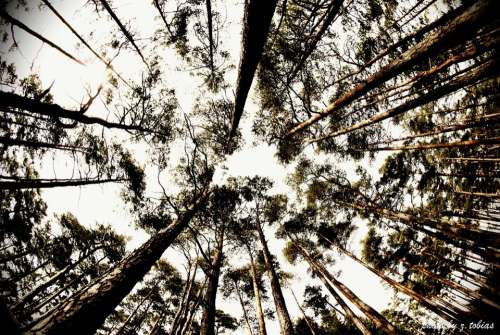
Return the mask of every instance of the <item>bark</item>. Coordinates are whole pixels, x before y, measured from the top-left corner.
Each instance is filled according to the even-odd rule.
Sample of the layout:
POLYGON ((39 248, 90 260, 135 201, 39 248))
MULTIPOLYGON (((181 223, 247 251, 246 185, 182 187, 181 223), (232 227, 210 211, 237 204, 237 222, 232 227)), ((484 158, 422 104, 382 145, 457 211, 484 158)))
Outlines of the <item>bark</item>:
MULTIPOLYGON (((433 101, 462 88, 473 84, 482 79, 497 75, 499 71, 499 67, 497 61, 494 59, 491 60, 471 71, 455 79, 411 100, 409 100, 396 107, 384 112, 378 113, 356 124, 319 138, 310 141, 307 143, 312 143, 331 138, 334 138, 377 123, 392 117, 396 116, 433 101)), ((371 150, 385 150, 382 148, 374 148, 371 150)))
POLYGON ((312 335, 316 335, 316 333, 309 319, 294 293, 293 290, 290 290, 291 293, 306 323, 312 335))
POLYGON ((23 23, 11 16, 6 12, 2 9, 0 9, 0 17, 4 18, 7 22, 13 25, 18 27, 41 41, 47 44, 53 48, 57 50, 69 58, 81 65, 85 65, 84 63, 57 45, 28 27, 23 23))
POLYGON ((392 61, 370 76, 330 104, 320 113, 297 125, 288 132, 287 137, 301 131, 320 120, 346 106, 361 96, 398 75, 417 64, 421 61, 442 51, 461 43, 474 35, 479 28, 484 26, 489 22, 495 18, 495 0, 478 0, 472 4, 462 13, 444 26, 432 33, 422 41, 402 54, 399 58, 392 61))
POLYGON ((87 179, 65 180, 59 180, 47 181, 35 179, 25 179, 14 181, 0 181, 0 190, 36 189, 45 188, 66 187, 91 185, 109 183, 120 183, 126 181, 126 179, 118 178, 112 178, 114 179, 92 180, 87 179))
MULTIPOLYGON (((461 194, 469 196, 483 197, 490 198, 500 198, 500 193, 493 193, 477 192, 459 191, 455 191, 455 193, 461 194)), ((500 143, 500 139, 499 138, 498 143, 500 143)))
POLYGON ((80 291, 70 299, 62 303, 53 312, 45 314, 26 334, 66 334, 77 331, 81 334, 93 334, 102 324, 106 318, 132 289, 135 285, 150 269, 168 247, 186 227, 198 210, 206 203, 209 194, 206 190, 185 213, 179 216, 177 220, 151 237, 148 241, 125 258, 112 269, 86 288, 80 291))
POLYGON ((130 84, 115 70, 109 61, 107 61, 92 48, 87 42, 64 18, 52 5, 48 0, 41 0, 59 19, 85 46, 108 68, 114 73, 128 86, 132 88, 130 84))
POLYGON ((233 281, 238 298, 239 301, 243 312, 243 316, 248 329, 250 335, 253 335, 252 327, 249 320, 247 312, 245 307, 244 302, 242 298, 239 286, 236 280, 233 280, 233 281))
POLYGON ((240 60, 236 88, 235 103, 230 134, 231 139, 236 133, 244 108, 248 93, 250 89, 257 67, 262 55, 269 31, 273 15, 277 4, 277 0, 260 1, 256 0, 245 1, 245 13, 244 13, 240 60))
POLYGON ((280 326, 280 335, 293 335, 294 333, 293 324, 289 315, 283 295, 277 274, 272 263, 272 258, 266 242, 264 234, 260 225, 258 222, 257 227, 257 231, 263 248, 264 260, 267 272, 270 280, 272 292, 273 297, 280 326))
POLYGON ((298 248, 303 257, 307 260, 307 262, 317 268, 319 272, 323 275, 348 299, 356 306, 366 315, 368 319, 374 323, 376 327, 384 331, 385 333, 393 335, 397 335, 398 333, 395 327, 386 320, 384 316, 383 316, 370 306, 362 300, 347 287, 342 283, 335 278, 325 267, 313 259, 303 247, 296 243, 295 244, 298 248))
POLYGON ((129 125, 111 122, 101 118, 85 115, 82 110, 70 110, 63 108, 59 105, 42 102, 12 93, 0 91, 0 108, 18 108, 35 114, 58 118, 66 119, 85 124, 97 124, 107 128, 112 128, 124 130, 155 133, 151 130, 137 125, 129 125))
POLYGON ((224 229, 221 230, 217 245, 218 247, 213 257, 209 272, 207 289, 204 302, 205 303, 200 328, 200 335, 215 335, 215 325, 216 303, 216 299, 219 282, 221 266, 222 266, 223 258, 224 229))
POLYGON ((100 0, 101 3, 105 9, 119 27, 122 33, 133 46, 141 58, 144 64, 148 67, 149 67, 140 49, 135 42, 132 36, 114 12, 107 1, 105 0, 100 0))
POLYGON ((259 328, 259 335, 267 335, 267 333, 262 305, 261 300, 260 290, 258 284, 257 272, 256 271, 255 264, 252 252, 249 246, 247 244, 247 250, 249 254, 250 258, 251 272, 252 282, 255 299, 255 305, 258 322, 259 328))

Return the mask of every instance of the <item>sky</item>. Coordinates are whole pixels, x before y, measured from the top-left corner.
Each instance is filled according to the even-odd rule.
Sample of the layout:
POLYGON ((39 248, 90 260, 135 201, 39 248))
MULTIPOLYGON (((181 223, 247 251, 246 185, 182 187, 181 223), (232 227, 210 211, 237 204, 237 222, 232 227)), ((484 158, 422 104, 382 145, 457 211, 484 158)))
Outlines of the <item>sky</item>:
MULTIPOLYGON (((94 93, 106 77, 104 66, 83 46, 75 48, 79 41, 46 8, 42 13, 36 8, 27 14, 11 11, 12 15, 24 22, 31 28, 82 59, 86 65, 82 66, 69 60, 58 52, 16 28, 14 30, 19 49, 8 54, 7 60, 15 62, 20 78, 34 71, 39 74, 45 88, 54 83, 52 90, 56 103, 74 108, 89 97, 87 91, 94 93)), ((109 223, 120 233, 130 237, 128 249, 133 250, 147 240, 148 234, 134 228, 131 216, 119 196, 121 186, 108 184, 103 186, 88 186, 70 189, 66 188, 47 189, 43 191, 43 197, 48 205, 49 216, 70 211, 84 224, 109 223)), ((253 88, 245 107, 246 112, 241 125, 246 144, 241 150, 228 157, 225 163, 227 170, 218 169, 214 178, 216 183, 221 183, 229 176, 251 176, 258 175, 268 177, 275 183, 272 192, 292 195, 285 181, 287 174, 293 171, 293 166, 284 167, 275 158, 275 148, 264 144, 252 145, 250 126, 251 115, 258 109, 253 88)), ((392 291, 383 285, 377 277, 350 259, 337 257, 332 270, 341 272, 338 278, 363 300, 380 312, 387 307, 392 297, 392 291)), ((89 17, 89 8, 83 8, 84 1, 68 1, 62 2, 54 0, 52 4, 78 31, 87 32, 92 28, 95 41, 117 30, 112 22, 106 19, 104 12, 101 18, 89 17)), ((149 37, 160 25, 153 7, 147 1, 115 0, 115 5, 120 18, 125 22, 130 22, 131 27, 142 37, 149 37)), ((199 90, 196 79, 184 70, 175 70, 180 67, 173 52, 166 50, 162 57, 172 79, 168 84, 175 88, 181 109, 188 112, 199 90)), ((266 234, 271 250, 285 270, 295 273, 289 287, 301 301, 306 284, 321 284, 316 280, 312 281, 304 264, 290 265, 282 255, 283 242, 274 238, 274 232, 267 229, 266 234)), ((226 29, 223 33, 224 47, 230 51, 233 63, 238 65, 242 10, 241 2, 233 2, 221 11, 227 16, 226 29)), ((46 157, 40 174, 42 178, 60 177, 71 172, 71 166, 64 156, 46 157)), ((138 76, 143 64, 134 52, 125 52, 112 63, 120 73, 130 77, 138 76)), ((359 222, 351 240, 351 249, 359 255, 359 242, 367 232, 366 224, 359 222)), ((218 307, 238 317, 242 315, 236 302, 225 302, 218 298, 218 307)), ((284 293, 292 318, 300 317, 300 312, 289 290, 285 288, 284 293)), ((142 145, 131 147, 137 160, 145 165, 148 156, 142 145)), ((156 173, 147 168, 148 178, 148 190, 158 190, 156 183, 156 173)), ((163 256, 174 264, 180 264, 179 255, 170 248, 163 256)), ((102 106, 98 102, 89 110, 89 114, 107 116, 102 106)), ((381 161, 380 157, 375 163, 361 162, 375 174, 381 161)), ((267 320, 269 334, 278 334, 277 321, 272 322, 267 320)), ((231 71, 226 78, 229 83, 235 83, 236 71, 231 71)), ((138 41, 147 55, 148 45, 143 39, 138 41)), ((349 172, 354 171, 353 164, 347 163, 343 166, 349 172)), ((235 334, 246 334, 242 326, 235 334)), ((162 180, 167 186, 169 180, 162 180)), ((318 155, 317 159, 325 158, 318 155)))

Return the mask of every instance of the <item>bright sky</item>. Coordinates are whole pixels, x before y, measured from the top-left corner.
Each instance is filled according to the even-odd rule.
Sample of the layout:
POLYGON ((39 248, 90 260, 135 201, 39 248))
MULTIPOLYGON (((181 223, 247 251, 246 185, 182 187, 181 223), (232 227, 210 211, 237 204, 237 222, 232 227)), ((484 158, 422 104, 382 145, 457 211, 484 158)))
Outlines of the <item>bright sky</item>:
MULTIPOLYGON (((21 47, 9 55, 8 60, 15 62, 20 78, 31 72, 38 73, 45 88, 54 81, 52 92, 57 103, 73 108, 87 99, 86 88, 93 92, 106 78, 103 65, 83 46, 75 50, 77 40, 48 9, 41 13, 35 8, 29 14, 10 11, 12 15, 20 19, 34 30, 45 36, 84 61, 86 66, 76 64, 48 46, 41 43, 19 29, 14 28, 16 39, 21 47)), ((128 212, 119 196, 121 186, 108 184, 103 186, 89 186, 77 188, 48 189, 43 191, 43 196, 49 207, 50 216, 56 213, 73 212, 82 224, 92 225, 98 222, 111 224, 120 233, 130 236, 129 250, 142 244, 149 237, 144 232, 135 230, 128 212)), ((249 115, 256 111, 255 97, 251 94, 246 107, 246 116, 241 125, 247 143, 243 149, 229 157, 225 163, 228 169, 224 176, 219 169, 214 179, 221 181, 228 176, 267 176, 275 182, 273 192, 290 194, 291 190, 285 183, 286 176, 294 168, 281 166, 274 157, 275 149, 264 144, 252 148, 249 115)), ((339 279, 363 300, 380 312, 387 306, 393 293, 383 286, 375 276, 350 259, 337 257, 337 264, 330 269, 337 271, 342 270, 339 279)), ((94 39, 98 40, 116 29, 103 12, 100 18, 89 15, 89 8, 83 8, 84 1, 54 1, 53 4, 69 22, 80 32, 94 31, 94 39)), ((161 24, 155 19, 156 13, 149 1, 114 0, 114 6, 123 22, 130 22, 132 27, 142 37, 149 37, 161 24)), ((169 85, 175 88, 182 110, 189 111, 198 90, 196 79, 184 71, 175 71, 176 65, 174 52, 168 51, 163 54, 165 66, 171 70, 169 85)), ((241 3, 232 3, 220 11, 227 14, 227 24, 224 36, 224 48, 230 51, 234 64, 238 65, 242 10, 241 3)), ((313 284, 305 265, 291 266, 282 256, 283 241, 275 240, 273 231, 267 231, 271 252, 276 256, 285 270, 295 274, 291 287, 300 301, 306 284, 313 284)), ((128 77, 135 77, 143 66, 140 60, 133 52, 125 52, 113 62, 114 68, 128 77)), ((53 164, 46 158, 41 177, 61 176, 68 173, 70 167, 62 157, 56 157, 53 164)), ((239 306, 234 302, 224 302, 218 299, 218 307, 237 317, 241 316, 239 306)), ((359 242, 368 230, 362 223, 353 235, 351 246, 355 252, 359 252, 359 242)), ((285 289, 284 293, 292 318, 300 317, 300 313, 289 291, 285 289)), ((145 164, 146 156, 142 146, 135 146, 136 159, 145 164)), ((166 252, 166 259, 175 264, 180 262, 179 257, 172 249, 166 252)), ((156 172, 152 171, 148 178, 148 188, 157 189, 156 172)), ((269 334, 278 334, 277 321, 272 322, 267 320, 269 334)), ((89 113, 106 116, 102 106, 96 104, 89 113)), ((235 82, 235 70, 227 75, 229 83, 235 82)), ((147 56, 148 45, 139 39, 138 44, 143 47, 147 56)), ((369 168, 375 172, 380 159, 369 168)), ((353 165, 346 164, 346 171, 354 171, 353 165)), ((245 334, 244 326, 235 334, 245 334)), ((365 167, 370 166, 363 161, 365 167)))

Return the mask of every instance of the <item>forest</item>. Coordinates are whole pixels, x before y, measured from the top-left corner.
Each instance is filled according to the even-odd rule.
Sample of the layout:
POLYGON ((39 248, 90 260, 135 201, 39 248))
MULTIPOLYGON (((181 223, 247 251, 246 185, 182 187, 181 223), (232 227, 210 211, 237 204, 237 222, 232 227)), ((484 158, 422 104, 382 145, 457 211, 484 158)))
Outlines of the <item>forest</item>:
POLYGON ((500 6, 499 0, 13 0, 0 2, 0 332, 7 335, 34 334, 189 335, 244 334, 248 335, 443 334, 499 334, 500 282, 500 6))

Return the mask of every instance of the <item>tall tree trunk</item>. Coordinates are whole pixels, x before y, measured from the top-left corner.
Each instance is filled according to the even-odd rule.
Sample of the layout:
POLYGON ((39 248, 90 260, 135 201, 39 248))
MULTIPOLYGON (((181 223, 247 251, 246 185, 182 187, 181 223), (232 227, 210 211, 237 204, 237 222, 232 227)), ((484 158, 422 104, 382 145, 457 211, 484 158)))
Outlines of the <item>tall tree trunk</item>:
POLYGON ((148 298, 152 295, 153 291, 153 289, 151 289, 146 296, 143 297, 139 302, 134 309, 116 332, 115 335, 119 335, 125 332, 127 326, 128 326, 135 316, 140 308, 148 298))
POLYGON ((495 138, 491 139, 482 139, 472 140, 458 141, 442 143, 421 143, 412 145, 394 146, 368 148, 360 151, 399 151, 418 150, 441 149, 459 148, 466 147, 471 147, 487 145, 495 145, 500 144, 500 138, 495 138))
POLYGON ((335 290, 324 275, 320 271, 315 265, 315 264, 310 262, 306 259, 313 273, 317 275, 323 283, 327 289, 344 311, 346 316, 347 316, 363 335, 372 335, 372 333, 364 323, 355 314, 339 294, 335 290))
POLYGON ((25 306, 24 305, 30 301, 37 295, 41 292, 55 283, 61 278, 67 275, 67 273, 73 269, 95 252, 100 248, 96 248, 85 255, 81 257, 76 261, 70 264, 69 264, 46 280, 45 282, 41 283, 34 288, 27 294, 17 301, 15 305, 12 308, 13 311, 17 311, 25 306))
POLYGON ((32 148, 37 149, 55 149, 73 152, 80 152, 85 153, 88 148, 84 148, 76 146, 58 144, 46 142, 36 141, 32 141, 22 140, 5 136, 1 136, 0 139, 0 144, 7 146, 20 146, 32 148))
POLYGON ((85 65, 84 63, 51 41, 34 31, 28 27, 23 23, 16 19, 0 8, 0 17, 4 18, 8 22, 13 25, 18 27, 41 41, 47 44, 53 48, 57 50, 72 60, 76 62, 81 65, 85 65))
POLYGON ((200 328, 200 335, 215 335, 215 325, 216 303, 216 299, 219 282, 220 272, 223 260, 224 231, 223 228, 218 238, 217 247, 209 270, 208 283, 204 303, 205 303, 200 328))
POLYGON ((257 223, 257 230, 263 249, 264 260, 267 272, 270 280, 272 292, 276 309, 277 314, 280 325, 280 335, 293 335, 294 333, 293 324, 289 315, 283 295, 280 284, 279 279, 272 263, 272 257, 270 252, 263 232, 260 223, 257 223))
POLYGON ((252 335, 253 335, 252 327, 249 320, 248 316, 243 299, 242 298, 239 286, 236 280, 233 280, 233 281, 238 298, 239 301, 243 312, 243 316, 248 329, 249 334, 252 335))
POLYGON ((474 35, 478 29, 486 25, 492 20, 496 18, 494 14, 495 0, 479 0, 469 4, 463 5, 468 7, 465 11, 451 21, 446 25, 442 26, 416 45, 405 52, 398 58, 383 67, 337 99, 321 112, 302 122, 294 127, 288 132, 288 137, 302 130, 333 113, 346 106, 361 96, 412 67, 427 57, 428 57, 461 43, 474 35))
POLYGON ((168 247, 186 227, 191 219, 201 207, 205 205, 209 195, 207 189, 184 214, 179 216, 177 220, 151 237, 148 241, 125 258, 110 271, 96 280, 93 284, 77 293, 70 299, 62 303, 51 313, 44 315, 26 334, 66 334, 77 331, 81 334, 93 334, 98 327, 102 325, 105 319, 131 290, 135 285, 150 269, 168 247))
POLYGON ((231 127, 230 138, 232 138, 236 133, 244 108, 248 93, 250 89, 257 66, 261 58, 267 38, 274 13, 277 4, 277 0, 269 0, 265 1, 253 0, 246 0, 245 4, 241 48, 241 53, 236 88, 235 102, 231 127))
POLYGON ((293 79, 297 74, 303 66, 307 59, 312 53, 323 36, 324 34, 337 16, 342 5, 344 0, 332 0, 328 8, 328 12, 320 28, 316 34, 312 37, 312 41, 307 45, 307 48, 302 55, 299 61, 290 74, 287 79, 287 86, 291 83, 293 79))
POLYGON ((211 0, 206 0, 207 20, 208 29, 209 47, 209 53, 210 67, 211 75, 214 76, 215 69, 214 68, 214 51, 213 30, 213 19, 211 5, 211 0))
POLYGON ((180 333, 174 335, 183 335, 188 334, 191 328, 194 317, 199 306, 202 302, 207 281, 207 278, 204 283, 199 289, 199 291, 197 297, 190 308, 187 316, 184 323, 181 328, 180 333))
POLYGON ((121 183, 127 180, 123 178, 110 178, 112 179, 92 180, 87 179, 65 180, 57 180, 49 181, 33 179, 25 179, 14 181, 0 181, 0 190, 34 189, 47 188, 63 187, 80 186, 101 184, 108 183, 121 183))
POLYGON ((250 259, 252 284, 253 286, 253 290, 255 298, 255 307, 258 321, 259 329, 259 335, 267 335, 264 315, 262 306, 261 301, 260 289, 259 289, 257 273, 253 256, 250 246, 246 245, 247 249, 250 259))
POLYGON ((167 310, 165 309, 163 310, 162 310, 158 316, 157 320, 155 322, 149 335, 161 335, 163 332, 162 328, 164 323, 166 319, 167 314, 167 310))
POLYGON ((116 74, 118 78, 122 80, 126 85, 132 88, 130 84, 116 71, 109 61, 106 60, 94 50, 80 34, 72 27, 70 23, 66 21, 62 15, 56 10, 48 0, 41 0, 59 19, 85 46, 108 68, 114 73, 116 74))
MULTIPOLYGON (((331 138, 334 138, 377 123, 389 118, 399 115, 430 102, 434 101, 457 90, 472 84, 482 79, 494 76, 498 74, 499 70, 498 62, 494 58, 490 60, 456 79, 455 79, 413 99, 409 100, 394 108, 387 111, 378 113, 356 124, 339 130, 335 132, 319 138, 308 141, 309 144, 331 138)), ((395 149, 389 149, 392 147, 381 147, 379 148, 367 148, 366 151, 395 150, 402 150, 401 148, 395 149)))
POLYGON ((304 310, 300 304, 298 300, 293 291, 294 290, 290 290, 291 293, 306 323, 312 335, 316 335, 316 333, 309 319, 304 310))
POLYGON ((122 23, 115 13, 106 0, 100 0, 101 3, 105 9, 119 27, 123 34, 127 39, 133 46, 145 65, 149 68, 149 66, 139 47, 138 47, 129 31, 126 28, 122 23))
POLYGON ((397 290, 402 292, 410 297, 414 299, 433 312, 445 320, 449 322, 456 322, 455 313, 442 308, 430 299, 427 298, 386 276, 372 267, 355 256, 353 254, 342 248, 341 251, 350 257, 354 260, 386 282, 397 290))
POLYGON ((347 287, 342 283, 335 278, 324 266, 320 264, 310 256, 308 252, 299 244, 295 243, 303 257, 331 282, 339 291, 355 305, 374 323, 376 327, 384 331, 385 333, 393 335, 397 335, 398 333, 395 327, 386 320, 384 316, 383 316, 370 306, 363 301, 356 295, 347 287))
POLYGON ((191 271, 191 266, 187 275, 187 281, 185 285, 183 290, 181 302, 175 315, 171 325, 170 334, 174 335, 177 333, 183 319, 187 313, 192 296, 192 290, 194 286, 198 264, 199 263, 195 262, 193 271, 192 272, 192 277, 190 273, 191 271))
POLYGON ((84 124, 97 124, 107 128, 112 128, 124 130, 154 133, 152 130, 136 125, 132 125, 110 122, 104 119, 92 116, 88 116, 77 110, 68 110, 56 104, 42 102, 12 93, 0 91, 0 108, 16 108, 27 111, 35 114, 64 119, 75 121, 84 124))

